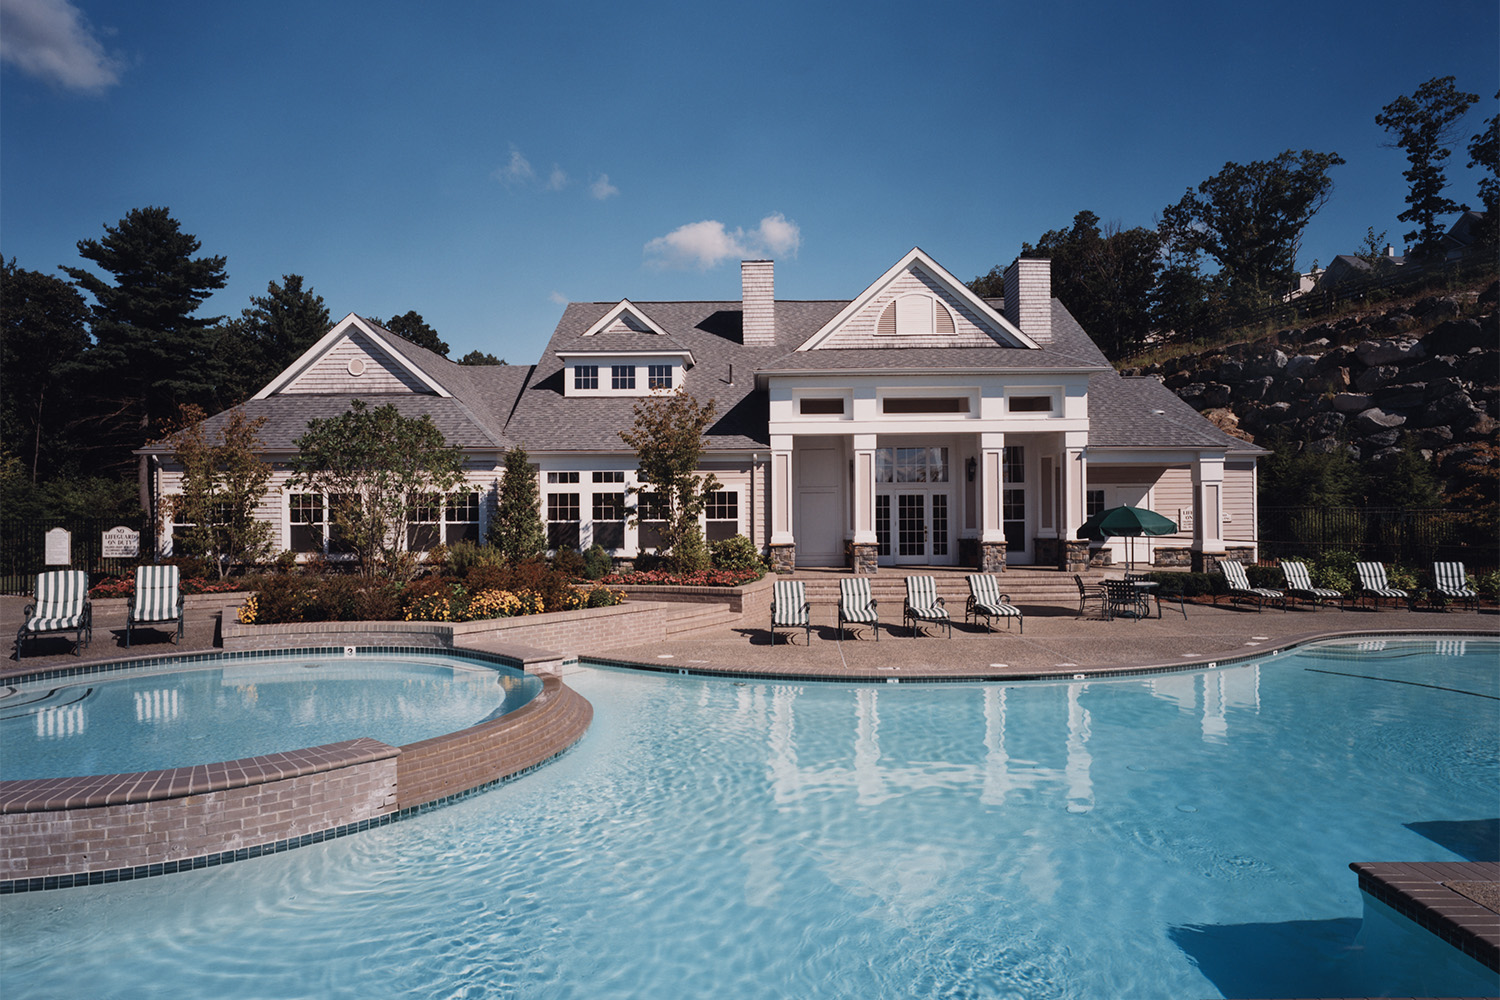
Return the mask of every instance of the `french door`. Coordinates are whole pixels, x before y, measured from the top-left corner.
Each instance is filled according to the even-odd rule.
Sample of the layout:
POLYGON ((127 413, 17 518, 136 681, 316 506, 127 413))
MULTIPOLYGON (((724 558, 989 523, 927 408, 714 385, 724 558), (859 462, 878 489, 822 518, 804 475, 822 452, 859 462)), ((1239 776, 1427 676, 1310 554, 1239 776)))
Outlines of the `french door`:
POLYGON ((895 490, 877 493, 875 498, 876 530, 879 563, 891 565, 919 565, 944 564, 952 561, 950 498, 948 492, 940 490, 895 490))

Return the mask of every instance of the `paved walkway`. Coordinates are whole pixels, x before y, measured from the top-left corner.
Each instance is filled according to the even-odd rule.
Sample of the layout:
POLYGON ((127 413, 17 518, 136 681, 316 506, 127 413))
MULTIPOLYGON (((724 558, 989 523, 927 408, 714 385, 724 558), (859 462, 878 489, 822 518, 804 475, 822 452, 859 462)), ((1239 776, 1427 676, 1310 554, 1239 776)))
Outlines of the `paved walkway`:
MULTIPOLYGON (((763 676, 844 678, 1015 678, 1200 664, 1281 647, 1318 636, 1403 631, 1500 635, 1500 612, 1379 610, 1295 609, 1286 612, 1223 604, 1188 606, 1186 618, 1168 606, 1161 620, 1077 618, 1075 608, 1027 608, 1024 631, 999 625, 992 634, 977 625, 955 624, 951 639, 929 626, 916 638, 898 624, 882 627, 878 643, 865 628, 839 641, 832 621, 815 620, 810 645, 799 629, 789 643, 782 632, 773 647, 765 624, 732 626, 706 636, 643 646, 569 649, 566 653, 674 671, 679 669, 763 676)), ((216 648, 218 631, 218 610, 188 608, 183 645, 172 645, 168 631, 137 631, 132 649, 124 648, 124 602, 98 602, 91 646, 75 657, 65 636, 29 641, 25 658, 0 660, 0 678, 47 667, 216 648)), ((12 646, 28 598, 0 596, 0 624, 7 647, 12 646)))

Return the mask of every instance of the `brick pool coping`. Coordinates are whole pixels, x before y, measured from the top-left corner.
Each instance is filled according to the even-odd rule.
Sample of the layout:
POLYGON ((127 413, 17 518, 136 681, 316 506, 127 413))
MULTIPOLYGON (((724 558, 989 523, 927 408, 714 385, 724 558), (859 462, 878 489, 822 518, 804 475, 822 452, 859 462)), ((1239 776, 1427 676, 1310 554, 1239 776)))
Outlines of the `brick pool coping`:
POLYGON ((1500 862, 1355 862, 1349 866, 1358 876, 1360 889, 1494 971, 1500 972, 1500 913, 1472 898, 1474 882, 1493 886, 1500 881, 1500 862), (1462 885, 1465 891, 1457 891, 1452 885, 1462 885))
MULTIPOLYGON (((533 770, 578 743, 594 715, 591 704, 553 673, 543 676, 541 690, 531 701, 505 716, 400 748, 367 738, 225 762, 138 773, 0 782, 0 895, 108 883, 215 866, 316 843, 379 826, 447 804, 533 770)), ((105 671, 184 666, 211 659, 265 657, 273 651, 146 658, 110 665, 105 671)), ((432 648, 365 647, 354 652, 433 656, 432 648)), ((483 661, 517 666, 517 658, 466 650, 463 655, 483 661)), ((90 670, 81 666, 39 671, 27 678, 74 676, 90 670)), ((304 655, 344 655, 344 648, 296 649, 304 655)))

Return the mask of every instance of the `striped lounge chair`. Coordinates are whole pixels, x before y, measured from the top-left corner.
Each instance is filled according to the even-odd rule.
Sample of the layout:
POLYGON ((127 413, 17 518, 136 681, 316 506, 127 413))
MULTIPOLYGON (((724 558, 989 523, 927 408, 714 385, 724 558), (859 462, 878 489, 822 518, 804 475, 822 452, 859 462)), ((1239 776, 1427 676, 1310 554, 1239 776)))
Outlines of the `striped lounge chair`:
MULTIPOLYGON (((771 641, 774 646, 777 628, 795 629, 804 628, 806 644, 810 644, 810 607, 805 595, 805 587, 802 581, 776 581, 773 590, 773 599, 771 607, 771 641)), ((789 632, 788 641, 793 637, 789 632)))
POLYGON ((840 579, 840 595, 838 607, 838 639, 841 641, 846 625, 865 624, 870 625, 876 641, 879 637, 879 618, 876 600, 871 595, 869 578, 862 576, 840 579))
POLYGON ((1267 601, 1278 604, 1286 611, 1286 597, 1282 591, 1266 588, 1257 588, 1250 585, 1244 566, 1239 561, 1219 561, 1219 566, 1224 574, 1232 600, 1237 598, 1254 601, 1259 612, 1267 601))
POLYGON ((1325 601, 1331 599, 1339 600, 1342 608, 1343 594, 1336 590, 1317 587, 1313 585, 1307 564, 1294 561, 1281 561, 1280 565, 1286 584, 1287 594, 1291 597, 1301 597, 1319 606, 1325 601))
POLYGON ((1360 586, 1358 597, 1369 597, 1372 607, 1378 608, 1380 599, 1406 600, 1410 607, 1411 595, 1405 590, 1390 586, 1383 564, 1379 562, 1356 562, 1356 570, 1360 586))
POLYGON ((1451 600, 1459 601, 1477 611, 1479 594, 1468 585, 1464 564, 1460 562, 1434 562, 1433 569, 1434 591, 1451 600))
POLYGON ((179 587, 179 571, 176 565, 137 566, 135 590, 130 602, 126 626, 126 647, 131 647, 133 629, 146 625, 162 625, 175 623, 176 628, 173 641, 180 644, 183 635, 184 617, 184 598, 179 587))
POLYGON ((14 658, 20 660, 24 640, 45 634, 74 632, 74 655, 91 642, 92 607, 88 595, 88 576, 83 570, 59 570, 40 573, 36 578, 35 601, 25 607, 22 624, 17 635, 14 658))
POLYGON ((918 623, 924 621, 937 623, 946 627, 947 637, 951 638, 951 618, 944 605, 944 600, 936 595, 935 577, 930 576, 910 576, 905 578, 906 596, 903 608, 903 626, 910 628, 914 637, 920 634, 917 627, 918 623))
POLYGON ((992 618, 1001 617, 1007 619, 1007 629, 1011 628, 1008 619, 1015 618, 1020 624, 1020 631, 1024 634, 1024 618, 1020 608, 1010 604, 1008 596, 999 592, 997 578, 988 574, 973 574, 966 576, 970 593, 966 603, 965 621, 985 619, 987 630, 993 631, 992 618))

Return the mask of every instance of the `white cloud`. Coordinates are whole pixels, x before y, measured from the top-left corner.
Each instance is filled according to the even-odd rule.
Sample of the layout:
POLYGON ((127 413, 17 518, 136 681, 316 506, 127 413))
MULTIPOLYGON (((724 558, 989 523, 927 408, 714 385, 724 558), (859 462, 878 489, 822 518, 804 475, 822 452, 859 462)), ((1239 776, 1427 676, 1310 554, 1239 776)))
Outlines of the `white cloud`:
POLYGON ((67 90, 96 93, 118 84, 122 63, 118 58, 108 55, 79 10, 67 0, 0 0, 0 17, 3 21, 3 30, 0 34, 0 61, 11 64, 22 72, 67 90))
POLYGON ((664 236, 654 238, 645 245, 644 251, 652 265, 664 268, 693 268, 707 270, 727 260, 752 258, 767 255, 796 254, 801 242, 800 229, 794 221, 788 220, 779 212, 764 218, 756 229, 747 232, 741 228, 730 231, 718 220, 705 220, 684 225, 664 236))
POLYGON ((568 179, 567 175, 558 165, 554 164, 546 186, 549 191, 560 191, 567 185, 568 179))
POLYGON ((619 189, 610 182, 607 174, 601 174, 590 186, 590 193, 593 198, 602 201, 619 194, 619 189))
POLYGON ((549 298, 552 302, 560 305, 564 305, 568 304, 569 300, 567 296, 555 290, 549 294, 549 298))
POLYGON ((520 183, 526 183, 535 179, 535 173, 531 165, 524 155, 516 148, 512 146, 509 160, 506 164, 492 172, 495 178, 508 186, 520 183))

